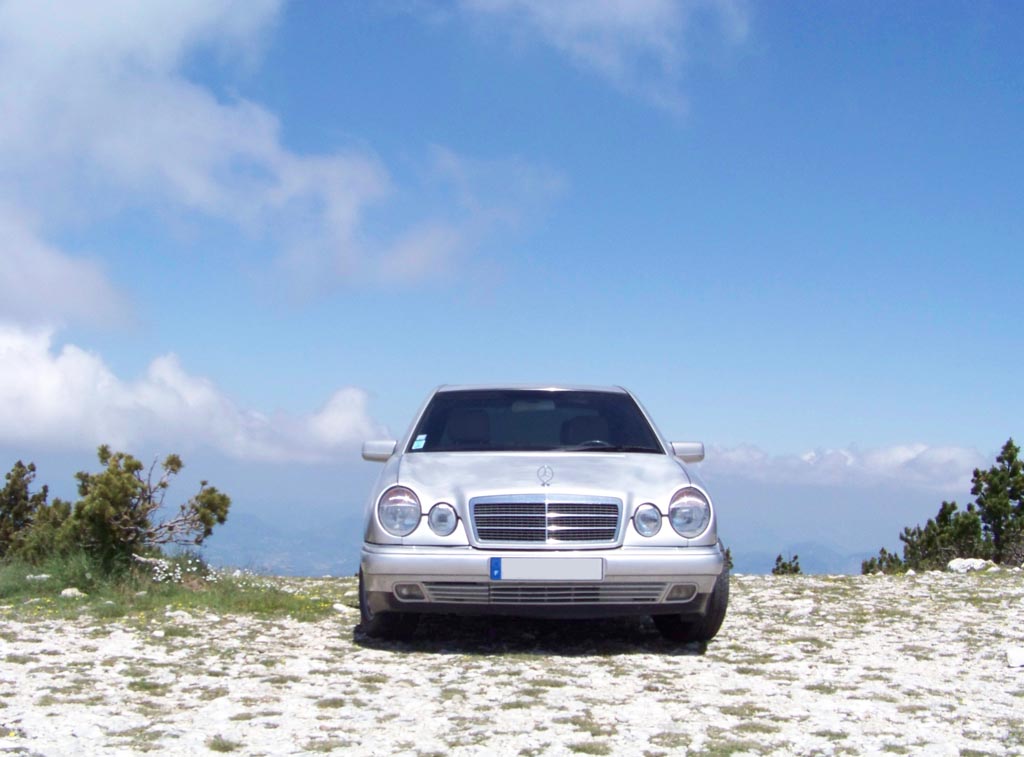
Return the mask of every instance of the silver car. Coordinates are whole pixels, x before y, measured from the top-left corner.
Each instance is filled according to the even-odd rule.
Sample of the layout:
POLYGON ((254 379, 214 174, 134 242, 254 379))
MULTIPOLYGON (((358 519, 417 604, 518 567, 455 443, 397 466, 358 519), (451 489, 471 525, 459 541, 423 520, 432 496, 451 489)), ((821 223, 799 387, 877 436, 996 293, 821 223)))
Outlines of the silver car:
POLYGON ((664 637, 676 642, 709 641, 718 632, 726 612, 730 582, 725 552, 718 537, 715 511, 706 489, 683 463, 703 460, 703 443, 666 443, 633 395, 620 387, 538 386, 441 386, 431 394, 403 439, 365 442, 362 458, 385 463, 368 501, 359 579, 362 632, 376 638, 409 638, 423 613, 442 613, 587 618, 650 615, 664 637))

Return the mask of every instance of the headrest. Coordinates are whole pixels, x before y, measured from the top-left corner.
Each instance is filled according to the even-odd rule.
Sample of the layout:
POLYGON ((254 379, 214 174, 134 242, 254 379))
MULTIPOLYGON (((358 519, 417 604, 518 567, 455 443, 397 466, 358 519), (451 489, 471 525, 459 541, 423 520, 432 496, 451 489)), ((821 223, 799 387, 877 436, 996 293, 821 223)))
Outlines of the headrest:
POLYGON ((469 408, 455 408, 450 413, 447 421, 446 432, 449 439, 456 444, 476 444, 489 442, 490 430, 489 417, 484 410, 469 408))

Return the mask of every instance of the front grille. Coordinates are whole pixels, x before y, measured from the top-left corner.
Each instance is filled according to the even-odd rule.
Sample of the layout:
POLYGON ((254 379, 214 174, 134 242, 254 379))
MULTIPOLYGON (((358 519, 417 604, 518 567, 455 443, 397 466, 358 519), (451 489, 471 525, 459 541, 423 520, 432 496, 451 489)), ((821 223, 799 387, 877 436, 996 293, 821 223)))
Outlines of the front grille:
POLYGON ((482 497, 469 501, 474 533, 478 542, 489 544, 545 544, 554 545, 577 544, 602 544, 613 543, 617 540, 622 506, 619 500, 610 498, 578 497, 550 500, 542 496, 532 497, 482 497))
POLYGON ((658 602, 666 590, 666 583, 544 583, 526 582, 466 583, 428 582, 424 584, 429 601, 459 604, 525 605, 634 604, 649 604, 658 602))

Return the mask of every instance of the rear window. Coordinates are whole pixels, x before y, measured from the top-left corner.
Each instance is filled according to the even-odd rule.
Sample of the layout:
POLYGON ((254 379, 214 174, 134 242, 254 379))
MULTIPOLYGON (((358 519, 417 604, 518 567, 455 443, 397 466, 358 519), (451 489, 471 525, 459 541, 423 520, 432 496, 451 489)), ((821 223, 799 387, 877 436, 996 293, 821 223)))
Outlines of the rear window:
POLYGON ((660 443, 636 403, 627 393, 583 391, 466 390, 437 393, 420 419, 408 447, 407 452, 475 451, 571 451, 663 453, 660 443))

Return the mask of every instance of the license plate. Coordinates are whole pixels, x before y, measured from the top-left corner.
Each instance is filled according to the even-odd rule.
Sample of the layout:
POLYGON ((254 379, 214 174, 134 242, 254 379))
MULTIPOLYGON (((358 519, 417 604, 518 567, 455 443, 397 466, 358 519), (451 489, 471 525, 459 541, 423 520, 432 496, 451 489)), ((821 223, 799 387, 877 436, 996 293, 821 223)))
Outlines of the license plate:
POLYGON ((502 558, 492 557, 490 561, 490 579, 496 580, 542 581, 551 580, 597 581, 603 579, 604 560, 600 558, 502 558))

